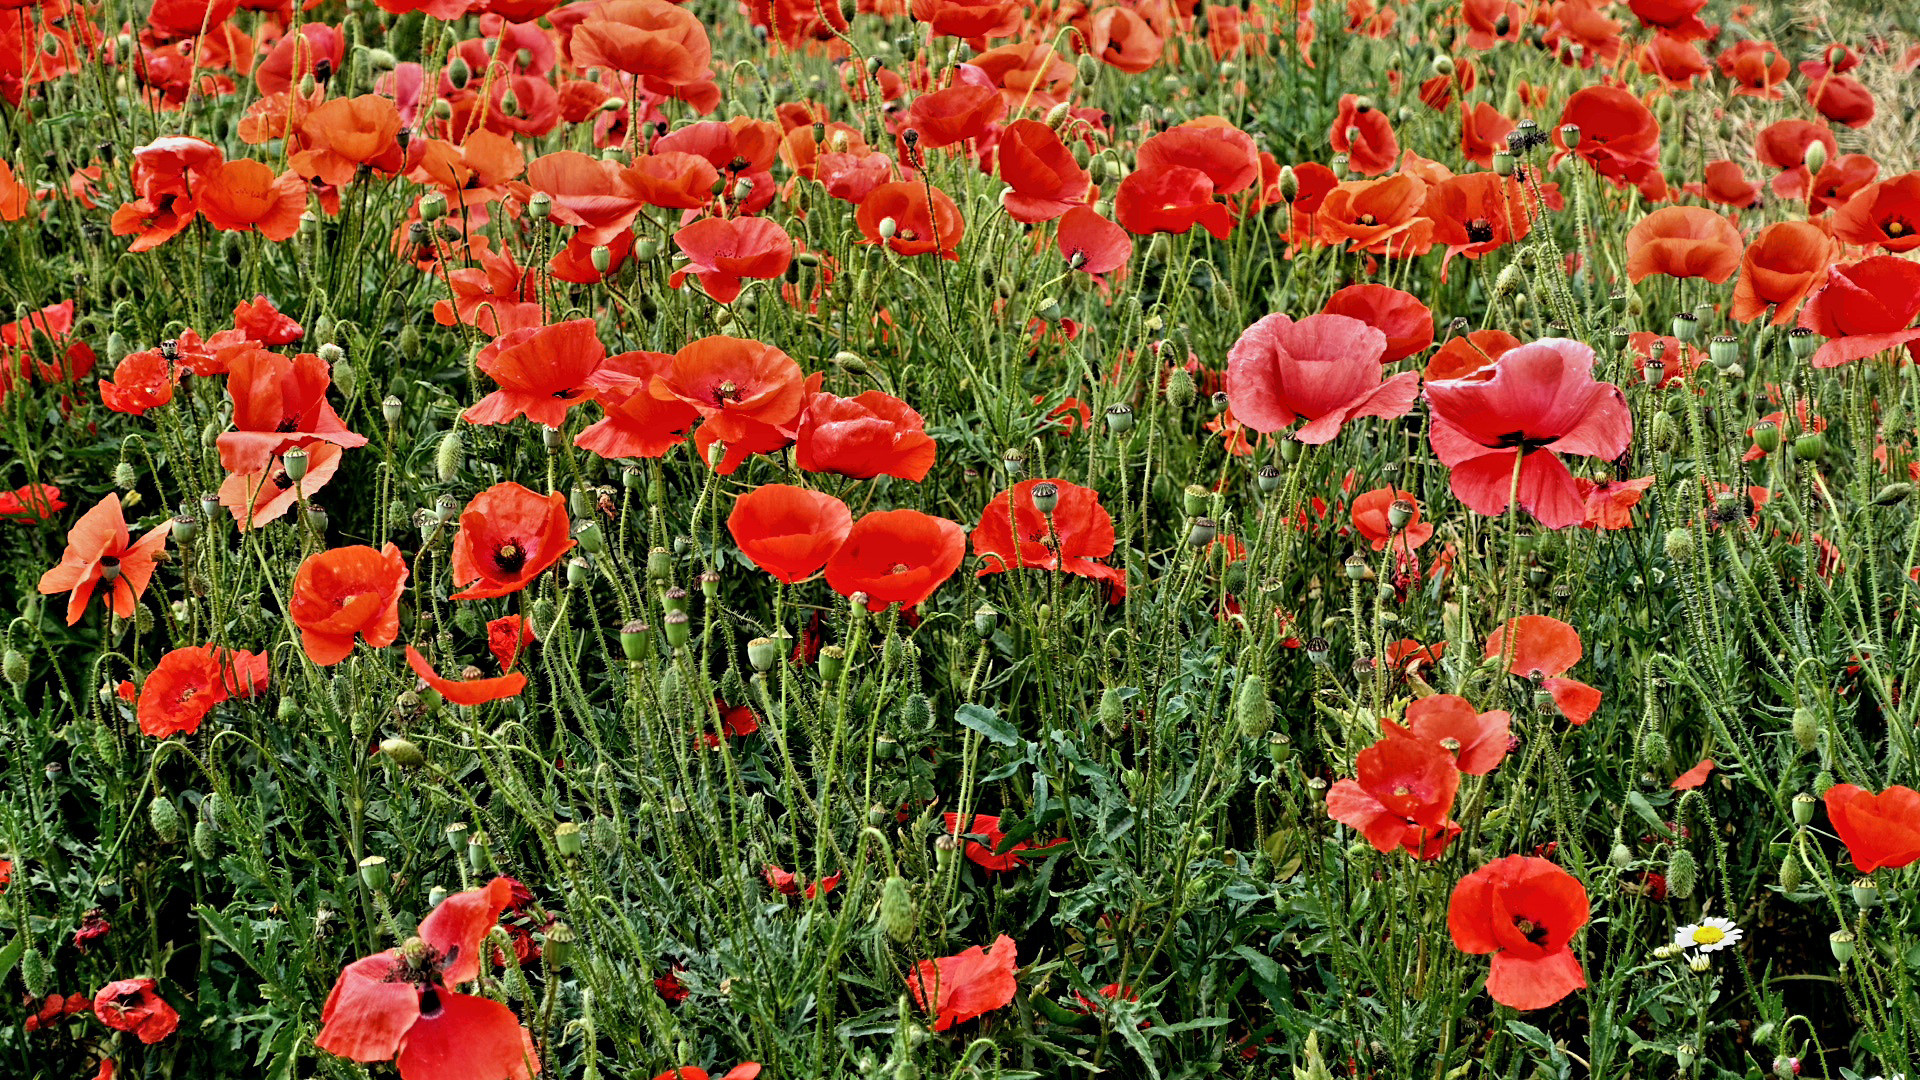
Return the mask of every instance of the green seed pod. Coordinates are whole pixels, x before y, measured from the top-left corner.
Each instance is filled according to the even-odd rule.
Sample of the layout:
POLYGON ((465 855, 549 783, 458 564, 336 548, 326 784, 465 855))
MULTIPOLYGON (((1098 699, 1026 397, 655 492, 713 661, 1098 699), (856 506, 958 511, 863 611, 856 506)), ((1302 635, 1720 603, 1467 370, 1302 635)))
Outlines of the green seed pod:
POLYGON ((385 858, 377 855, 364 858, 358 864, 359 876, 368 890, 376 894, 386 894, 391 886, 391 874, 385 858))
POLYGON ((556 826, 553 834, 556 847, 562 855, 570 858, 579 856, 584 851, 584 837, 580 826, 573 822, 563 822, 556 826))
POLYGON ((1119 688, 1109 687, 1103 690, 1098 707, 1098 718, 1102 729, 1109 738, 1119 738, 1124 730, 1124 702, 1119 688))
POLYGON ((818 657, 818 668, 823 681, 833 682, 839 679, 845 668, 847 657, 844 647, 837 645, 829 645, 822 648, 818 657))
POLYGON ((28 944, 20 959, 20 971, 24 988, 29 996, 37 999, 45 997, 51 988, 52 976, 52 967, 46 956, 36 944, 28 944))
POLYGON ((1906 482, 1900 482, 1887 485, 1879 490, 1872 500, 1875 505, 1886 506, 1895 505, 1904 500, 1912 493, 1914 485, 1906 482))
POLYGON ((1669 560, 1676 563, 1690 562, 1696 551, 1694 535, 1688 527, 1676 526, 1667 532, 1664 539, 1664 549, 1669 560))
POLYGON ((1815 431, 1806 431, 1797 436, 1792 445, 1792 455, 1796 461, 1814 461, 1824 452, 1826 439, 1823 433, 1815 431))
POLYGON ((490 869, 491 863, 490 854, 491 844, 490 839, 484 831, 476 831, 468 839, 466 850, 467 859, 470 867, 475 873, 485 873, 490 869))
POLYGON ((385 754, 397 765, 404 769, 416 769, 426 764, 426 758, 418 746, 409 740, 398 737, 391 737, 381 741, 379 745, 380 751, 385 754))
POLYGON ((657 546, 650 549, 646 564, 648 577, 656 583, 664 582, 670 579, 672 572, 672 555, 668 548, 657 546))
POLYGON ((441 439, 435 453, 435 463, 436 473, 441 483, 451 483, 457 476, 464 462, 464 450, 462 438, 457 427, 449 430, 441 439))
POLYGON ((163 843, 171 844, 181 839, 184 831, 184 822, 181 814, 171 798, 165 795, 156 795, 149 804, 149 813, 150 823, 155 833, 163 843))
POLYGON ((1792 738, 1802 751, 1811 752, 1816 749, 1821 726, 1818 714, 1812 707, 1802 706, 1794 711, 1791 724, 1792 738))
POLYGON ((565 922, 555 922, 545 930, 545 940, 541 955, 544 966, 550 971, 559 971, 570 965, 577 936, 565 922))
POLYGON ((1262 678, 1255 676, 1247 676, 1240 685, 1236 703, 1237 722, 1242 736, 1248 739, 1258 739, 1266 735, 1273 722, 1273 707, 1262 678))
POLYGON ((1812 796, 1803 792, 1793 796, 1790 804, 1792 817, 1796 825, 1803 827, 1810 823, 1814 816, 1818 801, 1812 796))
POLYGON ((1790 893, 1798 891, 1804 880, 1804 872, 1800 856, 1795 852, 1790 852, 1782 861, 1779 872, 1780 884, 1783 890, 1790 893))
POLYGON ((881 927, 888 937, 898 943, 904 944, 910 941, 914 933, 916 920, 908 885, 904 878, 894 874, 884 882, 879 911, 879 921, 881 927))
POLYGON ((1698 865, 1692 853, 1683 847, 1675 849, 1669 859, 1666 873, 1669 895, 1676 899, 1687 900, 1693 895, 1698 879, 1698 865))
POLYGON ((467 848, 470 829, 466 822, 455 822, 449 824, 444 830, 449 846, 456 855, 463 854, 467 848))

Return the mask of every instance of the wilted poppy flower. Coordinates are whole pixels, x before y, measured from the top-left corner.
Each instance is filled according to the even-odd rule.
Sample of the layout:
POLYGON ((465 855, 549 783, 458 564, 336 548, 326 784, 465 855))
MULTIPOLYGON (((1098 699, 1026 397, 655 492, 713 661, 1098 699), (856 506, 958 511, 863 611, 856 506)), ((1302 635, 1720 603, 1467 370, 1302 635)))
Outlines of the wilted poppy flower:
POLYGON ((69 593, 67 625, 77 623, 95 592, 105 585, 108 609, 119 618, 131 617, 153 574, 156 559, 171 530, 171 521, 163 522, 134 542, 131 538, 117 493, 110 493, 83 516, 70 531, 60 562, 41 576, 37 588, 42 595, 69 593))
POLYGON ((1920 264, 1888 254, 1828 268, 1825 281, 1800 313, 1798 324, 1828 339, 1813 355, 1810 361, 1815 368, 1835 367, 1887 350, 1920 341, 1920 329, 1912 325, 1920 309, 1920 264))
POLYGON ((1349 93, 1341 97, 1337 114, 1329 132, 1329 140, 1335 153, 1347 154, 1352 169, 1366 176, 1379 176, 1392 170, 1399 159, 1400 148, 1390 121, 1383 111, 1370 106, 1363 108, 1359 97, 1349 93))
POLYGON ((1317 314, 1295 322, 1285 314, 1271 314, 1245 329, 1228 354, 1227 391, 1235 416, 1251 430, 1269 434, 1283 430, 1298 420, 1308 421, 1292 437, 1314 446, 1336 438, 1345 423, 1363 417, 1396 418, 1408 414, 1418 393, 1419 375, 1408 371, 1382 381, 1387 336, 1374 327, 1344 315, 1317 314))
POLYGON ((1528 678, 1541 677, 1540 686, 1551 695, 1556 706, 1572 724, 1585 724, 1603 699, 1600 691, 1579 681, 1562 677, 1583 655, 1583 646, 1578 632, 1570 625, 1548 616, 1524 615, 1512 619, 1488 636, 1483 655, 1485 659, 1506 658, 1508 673, 1528 678))
POLYGON ((879 391, 867 391, 848 399, 824 393, 813 393, 801 415, 795 437, 795 465, 808 472, 830 472, 863 480, 885 474, 918 483, 923 480, 935 461, 937 449, 934 440, 926 434, 922 417, 903 401, 879 391))
POLYGON ((722 303, 730 303, 740 295, 743 278, 767 280, 778 278, 786 272, 793 256, 793 240, 779 224, 769 219, 756 217, 733 219, 706 217, 674 233, 675 244, 690 258, 688 264, 672 273, 668 283, 678 289, 688 274, 696 275, 710 297, 722 303))
POLYGON ((1842 206, 1833 219, 1834 236, 1840 241, 1861 246, 1877 245, 1889 252, 1906 252, 1920 247, 1920 172, 1909 172, 1866 186, 1842 206))
POLYGON ((1351 510, 1352 519, 1357 530, 1367 540, 1374 551, 1383 551, 1391 539, 1397 551, 1410 552, 1426 543, 1435 532, 1432 523, 1421 521, 1421 508, 1414 494, 1388 487, 1369 491, 1355 498, 1351 510), (1408 503, 1412 507, 1405 525, 1397 529, 1391 524, 1389 516, 1393 504, 1401 501, 1408 503))
POLYGON ((970 537, 975 555, 983 561, 976 577, 1024 567, 1058 570, 1111 584, 1115 589, 1114 600, 1125 593, 1126 571, 1121 567, 1109 566, 1097 561, 1113 554, 1116 532, 1109 512, 1099 504, 1099 492, 1064 480, 1028 479, 991 499, 970 537), (1050 513, 1043 513, 1035 504, 1033 490, 1043 484, 1053 487, 1056 502, 1050 513))
POLYGON ((544 496, 513 481, 504 481, 477 494, 462 511, 452 550, 453 582, 464 589, 452 595, 454 599, 474 599, 504 596, 521 590, 573 548, 565 496, 557 492, 544 496))
POLYGON ((315 665, 332 666, 349 656, 356 636, 362 637, 373 648, 393 644, 399 629, 398 605, 409 571, 397 546, 390 542, 381 550, 362 545, 333 549, 308 556, 297 569, 288 614, 302 632, 303 648, 315 665))
POLYGON ((179 1017, 177 1011, 157 994, 155 980, 144 978, 115 981, 107 984, 96 994, 93 1004, 94 1015, 110 1029, 132 1034, 145 1044, 158 1043, 173 1034, 178 1026, 179 1017))
POLYGON ((329 1053, 363 1063, 393 1060, 403 1080, 527 1080, 540 1071, 530 1036, 507 1005, 451 989, 480 975, 484 941, 512 900, 509 879, 496 877, 484 887, 449 896, 421 922, 417 936, 401 946, 365 957, 344 968, 322 1009, 322 1027, 314 1043, 329 1053))
POLYGON ((1664 194, 1665 184, 1659 170, 1659 122, 1645 105, 1630 92, 1617 86, 1599 85, 1582 88, 1569 97, 1552 138, 1565 152, 1566 148, 1561 131, 1569 124, 1580 131, 1578 145, 1570 151, 1618 186, 1635 185, 1650 199, 1664 194))
POLYGON ((845 541, 853 526, 851 513, 843 501, 828 494, 785 484, 765 484, 738 497, 726 523, 737 545, 753 564, 786 584, 795 584, 818 572, 845 541))
POLYGON ((488 425, 505 423, 520 416, 553 429, 564 425, 569 408, 596 395, 596 378, 607 358, 593 318, 581 318, 555 324, 514 330, 483 348, 475 364, 495 381, 498 388, 462 413, 469 423, 488 425))
POLYGON ((407 645, 404 651, 409 666, 418 677, 447 701, 455 705, 472 706, 519 695, 527 686, 527 676, 517 672, 492 678, 476 677, 456 681, 440 677, 413 645, 407 645))
POLYGON ((991 872, 1002 873, 1018 869, 1032 853, 1043 852, 1068 842, 1062 839, 1038 845, 1023 841, 1016 842, 1004 853, 998 852, 1005 839, 999 816, 975 815, 963 826, 960 814, 950 812, 943 815, 945 822, 945 834, 956 839, 965 838, 964 852, 969 860, 991 872))
POLYGON ((748 436, 756 425, 769 428, 785 425, 799 414, 806 397, 805 381, 797 363, 782 350, 755 340, 714 335, 696 340, 678 350, 665 370, 652 376, 649 392, 660 401, 679 401, 692 407, 707 421, 701 430, 730 443, 748 436))
POLYGON ((1050 126, 1034 120, 1020 118, 1007 126, 994 146, 999 173, 1010 189, 1001 200, 1010 217, 1027 225, 1055 219, 1074 207, 1083 204, 1091 186, 1091 178, 1050 126))
POLYGON ((591 6, 590 15, 573 28, 569 44, 571 58, 576 66, 606 68, 670 86, 685 86, 711 78, 712 47, 705 26, 692 12, 662 0, 606 0, 591 6))
POLYGON ((881 611, 894 602, 911 609, 928 599, 958 568, 965 555, 966 533, 956 522, 907 509, 867 513, 854 524, 843 543, 829 559, 825 567, 828 584, 843 597, 865 592, 869 611, 881 611))
POLYGON ((1738 322, 1752 322, 1773 309, 1772 324, 1791 322, 1808 293, 1821 281, 1833 255, 1834 243, 1822 227, 1804 221, 1787 221, 1766 226, 1756 234, 1744 253, 1729 315, 1738 322))
POLYGON ((1489 517, 1503 514, 1516 490, 1521 506, 1549 528, 1566 528, 1585 520, 1584 502, 1560 455, 1573 454, 1612 460, 1624 452, 1631 438, 1632 418, 1619 388, 1592 379, 1593 352, 1588 346, 1568 339, 1547 339, 1507 351, 1495 365, 1491 379, 1453 379, 1427 383, 1427 395, 1432 407, 1430 439, 1437 456, 1450 468, 1450 489, 1470 510, 1489 517))
POLYGON ((1017 947, 1012 939, 1002 933, 987 947, 975 946, 953 956, 919 962, 906 976, 909 991, 917 1007, 935 1015, 934 1030, 941 1031, 1010 1004, 1016 993, 1017 947))
POLYGON ((1490 997, 1499 1003, 1521 1010, 1547 1008, 1587 985, 1580 963, 1568 946, 1573 936, 1590 918, 1588 894, 1576 878, 1543 858, 1512 855, 1493 861, 1458 882, 1449 902, 1448 925, 1455 946, 1465 953, 1493 954, 1486 986, 1490 997))
POLYGON ((1412 702, 1406 709, 1404 733, 1440 746, 1453 756, 1460 772, 1467 775, 1486 775, 1499 765, 1508 752, 1510 715, 1506 710, 1479 711, 1464 697, 1448 694, 1435 694, 1412 702))
POLYGON ((1628 281, 1636 283, 1656 273, 1678 278, 1699 277, 1716 284, 1724 283, 1738 268, 1744 244, 1738 228, 1717 212, 1701 207, 1671 206, 1652 211, 1629 231, 1626 240, 1628 281))
POLYGON ((46 521, 68 505, 61 497, 60 489, 56 486, 43 484, 28 484, 9 492, 0 492, 0 519, 20 524, 31 524, 46 521))
POLYGON ((162 657, 141 687, 136 704, 136 718, 142 733, 161 738, 176 734, 193 734, 214 706, 234 696, 250 697, 264 690, 268 681, 268 654, 254 655, 245 651, 229 652, 212 645, 175 648, 162 657))
POLYGON ((1327 790, 1326 803, 1330 818, 1359 830, 1376 850, 1383 853, 1402 848, 1418 859, 1429 860, 1438 858, 1461 828, 1448 818, 1458 789, 1460 772, 1451 753, 1436 742, 1429 742, 1388 725, 1383 740, 1357 754, 1355 779, 1340 779, 1327 790))
POLYGON ((1920 859, 1920 793, 1903 786, 1891 786, 1877 795, 1852 784, 1842 783, 1829 788, 1824 797, 1830 820, 1860 872, 1867 875, 1882 867, 1899 869, 1920 859))
POLYGON ((315 354, 306 353, 290 358, 256 347, 242 350, 229 361, 227 388, 233 402, 233 431, 220 434, 216 440, 222 466, 233 474, 263 472, 275 457, 296 446, 320 440, 346 449, 365 445, 366 437, 349 431, 326 398, 332 383, 329 363, 315 354))
POLYGON ((1380 363, 1389 364, 1424 351, 1432 344, 1434 337, 1433 315, 1427 306, 1412 294, 1389 286, 1373 284, 1357 284, 1344 287, 1331 295, 1321 309, 1321 313, 1349 316, 1379 330, 1386 336, 1386 349, 1380 363))
POLYGON ((504 671, 511 671, 517 660, 521 650, 537 641, 531 622, 514 613, 491 620, 487 623, 488 647, 504 671))

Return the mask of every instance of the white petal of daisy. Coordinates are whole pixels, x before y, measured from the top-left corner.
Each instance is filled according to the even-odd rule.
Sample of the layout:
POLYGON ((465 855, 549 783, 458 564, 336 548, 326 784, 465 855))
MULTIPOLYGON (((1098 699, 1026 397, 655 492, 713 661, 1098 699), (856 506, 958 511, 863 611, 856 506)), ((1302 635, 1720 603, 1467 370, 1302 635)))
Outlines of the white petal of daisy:
POLYGON ((1730 920, 1720 917, 1706 917, 1699 923, 1682 927, 1676 931, 1674 941, 1676 946, 1695 949, 1703 953, 1718 951, 1737 943, 1743 937, 1743 931, 1730 920))

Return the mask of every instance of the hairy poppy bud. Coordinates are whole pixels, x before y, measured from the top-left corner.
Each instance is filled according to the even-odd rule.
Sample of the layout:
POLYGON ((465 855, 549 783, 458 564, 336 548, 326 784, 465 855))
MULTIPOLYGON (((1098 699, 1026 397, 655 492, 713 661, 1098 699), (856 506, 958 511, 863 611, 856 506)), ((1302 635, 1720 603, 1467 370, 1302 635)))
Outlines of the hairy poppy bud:
POLYGON ((391 737, 380 741, 379 750, 397 765, 404 769, 414 769, 426 764, 426 758, 418 746, 409 740, 399 737, 391 737))
POLYGON ((1803 154, 1803 162, 1809 174, 1818 174, 1828 159, 1828 152, 1823 142, 1815 141, 1807 146, 1803 154))
POLYGON ((1109 738, 1117 738, 1124 732, 1125 707, 1124 698, 1120 689, 1115 687, 1107 687, 1102 692, 1097 709, 1097 716, 1102 729, 1109 738))
POLYGON ((1669 895, 1676 899, 1683 900, 1691 898, 1696 887, 1698 874, 1698 865, 1692 853, 1684 847, 1679 847, 1672 852, 1667 865, 1666 873, 1669 895))
POLYGON ((182 839, 184 824, 182 816, 171 798, 163 794, 154 796, 148 807, 150 823, 156 835, 164 843, 170 844, 182 839))
POLYGON ((883 884, 879 913, 879 922, 886 935, 897 943, 906 944, 912 937, 915 927, 915 913, 908 885, 904 878, 893 874, 883 884))
POLYGON ((1804 879, 1804 872, 1801 860, 1797 852, 1789 851, 1782 861, 1779 871, 1780 884, 1783 890, 1790 893, 1798 891, 1804 879))
POLYGON ((1246 676, 1239 688, 1236 703, 1236 717, 1242 736, 1249 739, 1258 739, 1266 734, 1271 727, 1273 719, 1273 707, 1263 680, 1257 676, 1246 676))
POLYGON ((1184 409, 1190 407, 1197 398, 1197 389, 1192 375, 1183 367, 1175 367, 1168 377, 1165 393, 1168 404, 1176 409, 1184 409))
POLYGON ((457 427, 449 430, 441 439, 435 453, 435 463, 436 473, 441 483, 451 483, 457 476, 464 462, 464 450, 462 438, 457 427))
POLYGON ((9 648, 5 650, 4 660, 0 662, 0 669, 4 669, 4 678, 18 692, 23 690, 29 676, 29 665, 25 656, 17 649, 9 648))
POLYGON ((1631 864, 1632 858, 1631 851, 1624 843, 1616 842, 1611 847, 1608 858, 1609 865, 1618 870, 1627 868, 1631 864))

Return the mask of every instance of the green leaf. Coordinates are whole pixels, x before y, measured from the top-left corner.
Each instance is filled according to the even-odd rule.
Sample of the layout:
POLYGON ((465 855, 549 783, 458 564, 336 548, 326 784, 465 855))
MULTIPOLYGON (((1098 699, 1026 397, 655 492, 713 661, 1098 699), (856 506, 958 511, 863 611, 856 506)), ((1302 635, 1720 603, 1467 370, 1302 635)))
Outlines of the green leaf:
POLYGON ((961 725, 977 732, 996 744, 1011 747, 1019 747, 1023 742, 1017 730, 1011 723, 1000 718, 995 711, 979 705, 969 703, 961 705, 956 712, 956 718, 961 725))
POLYGON ((27 935, 19 932, 0 952, 0 980, 4 979, 12 970, 23 956, 27 942, 27 935))
POLYGON ((1250 946, 1243 944, 1234 947, 1232 952, 1246 960, 1260 978, 1268 982, 1276 982, 1279 975, 1279 965, 1271 958, 1259 952, 1250 946))

